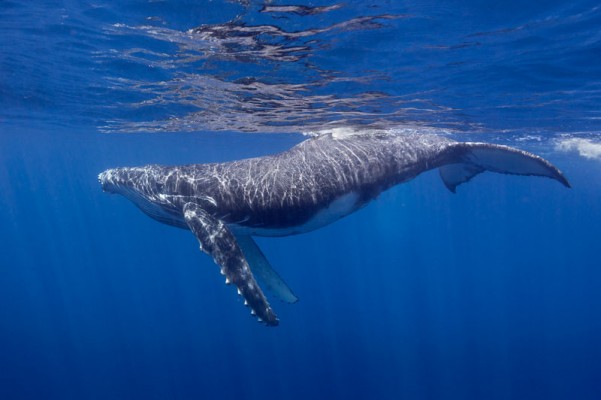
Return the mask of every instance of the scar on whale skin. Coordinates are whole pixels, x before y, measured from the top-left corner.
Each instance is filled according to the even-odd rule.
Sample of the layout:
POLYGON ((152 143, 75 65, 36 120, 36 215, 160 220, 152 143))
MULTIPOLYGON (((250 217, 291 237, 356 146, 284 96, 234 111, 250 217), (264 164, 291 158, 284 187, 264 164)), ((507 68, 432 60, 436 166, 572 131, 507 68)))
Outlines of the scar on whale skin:
POLYGON ((453 194, 459 186, 485 171, 517 175, 549 177, 570 188, 568 181, 556 167, 539 156, 507 146, 469 142, 458 142, 434 135, 381 133, 340 136, 328 134, 306 140, 286 151, 278 154, 223 163, 174 166, 151 165, 140 167, 108 169, 98 176, 104 191, 123 195, 149 216, 162 223, 189 230, 198 238, 201 250, 211 256, 228 283, 234 285, 253 315, 269 326, 278 325, 279 321, 261 288, 265 287, 277 298, 288 303, 297 302, 297 297, 271 265, 255 242, 252 236, 284 236, 308 232, 329 224, 363 207, 385 190, 414 178, 422 172, 437 168, 444 184, 453 194))

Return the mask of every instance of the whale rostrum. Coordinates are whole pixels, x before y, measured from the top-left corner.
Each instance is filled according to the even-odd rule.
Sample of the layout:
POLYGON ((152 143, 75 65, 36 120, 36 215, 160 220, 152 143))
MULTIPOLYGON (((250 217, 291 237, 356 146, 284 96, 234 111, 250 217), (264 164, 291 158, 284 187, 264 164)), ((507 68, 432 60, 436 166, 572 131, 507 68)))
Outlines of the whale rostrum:
POLYGON ((104 191, 121 194, 131 200, 146 214, 160 222, 192 231, 199 241, 201 250, 211 256, 225 277, 226 282, 236 286, 245 303, 259 320, 271 326, 277 325, 279 321, 255 278, 279 299, 291 303, 297 302, 297 297, 272 267, 254 240, 252 236, 283 236, 307 232, 329 224, 361 208, 389 188, 412 179, 424 171, 438 168, 444 185, 452 192, 461 184, 486 171, 508 174, 549 177, 569 188, 569 183, 560 171, 545 159, 530 153, 502 145, 454 141, 437 135, 380 133, 348 135, 343 137, 328 134, 308 139, 280 154, 221 163, 170 166, 154 165, 108 169, 98 176, 104 191))

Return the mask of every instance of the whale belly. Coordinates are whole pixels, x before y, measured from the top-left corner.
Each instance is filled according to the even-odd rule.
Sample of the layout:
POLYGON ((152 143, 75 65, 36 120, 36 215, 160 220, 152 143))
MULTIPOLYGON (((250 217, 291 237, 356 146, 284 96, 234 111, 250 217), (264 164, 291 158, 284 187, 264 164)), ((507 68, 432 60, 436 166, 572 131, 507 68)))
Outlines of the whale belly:
POLYGON ((327 225, 359 209, 362 205, 359 199, 359 194, 355 192, 350 192, 337 198, 316 213, 307 221, 303 224, 284 228, 273 228, 251 227, 235 224, 229 226, 236 234, 247 235, 265 236, 269 237, 286 236, 309 232, 327 225))

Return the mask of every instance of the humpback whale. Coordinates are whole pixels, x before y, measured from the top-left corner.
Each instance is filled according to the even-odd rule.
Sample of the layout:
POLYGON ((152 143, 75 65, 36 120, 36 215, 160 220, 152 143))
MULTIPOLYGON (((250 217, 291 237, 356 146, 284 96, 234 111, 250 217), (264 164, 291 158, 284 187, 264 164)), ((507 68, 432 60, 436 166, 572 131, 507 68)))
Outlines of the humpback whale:
POLYGON ((169 166, 155 165, 109 169, 98 175, 103 191, 124 195, 149 216, 162 223, 190 230, 198 238, 201 250, 211 256, 228 283, 234 285, 253 315, 269 326, 276 326, 279 321, 257 281, 283 301, 293 303, 298 299, 281 277, 275 272, 252 236, 282 236, 303 233, 325 226, 363 207, 390 187, 411 180, 422 172, 437 168, 445 186, 452 192, 461 184, 486 171, 508 174, 549 177, 570 188, 568 181, 556 167, 539 156, 507 146, 472 142, 458 142, 436 135, 383 133, 340 135, 330 133, 308 139, 280 154, 221 163, 169 166))

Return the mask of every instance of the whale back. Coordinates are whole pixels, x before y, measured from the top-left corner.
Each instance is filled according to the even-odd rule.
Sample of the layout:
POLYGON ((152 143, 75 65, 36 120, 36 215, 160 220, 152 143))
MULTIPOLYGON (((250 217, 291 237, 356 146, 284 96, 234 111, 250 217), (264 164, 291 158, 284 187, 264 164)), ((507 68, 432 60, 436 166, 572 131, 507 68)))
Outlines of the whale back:
POLYGON ((275 155, 216 164, 191 165, 181 167, 172 175, 179 177, 169 185, 168 191, 175 193, 185 187, 187 193, 197 198, 203 207, 214 215, 230 224, 242 224, 252 227, 259 227, 270 221, 270 228, 279 229, 304 224, 319 212, 344 196, 352 193, 356 201, 348 210, 352 211, 362 206, 390 187, 413 178, 425 170, 438 166, 440 154, 453 142, 446 139, 434 136, 384 135, 358 135, 354 137, 338 139, 327 135, 309 139, 286 151, 275 155))

